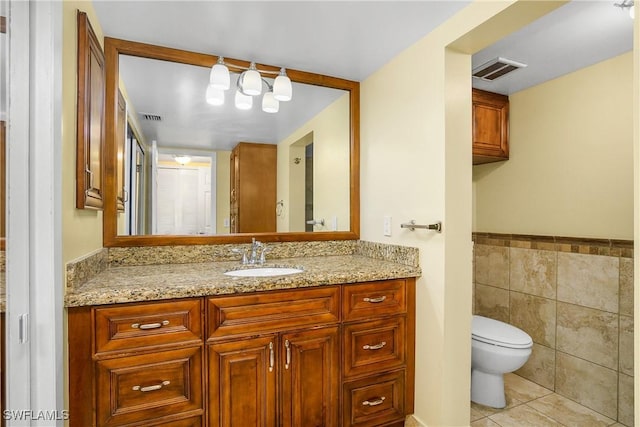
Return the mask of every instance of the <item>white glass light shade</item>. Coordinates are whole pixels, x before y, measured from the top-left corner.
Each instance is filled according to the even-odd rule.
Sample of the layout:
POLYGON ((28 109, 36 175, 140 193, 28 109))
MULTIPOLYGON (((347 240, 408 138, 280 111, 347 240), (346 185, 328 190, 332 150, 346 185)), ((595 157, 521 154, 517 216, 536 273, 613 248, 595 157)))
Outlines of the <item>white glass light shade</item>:
POLYGON ((269 113, 277 113, 279 110, 279 101, 274 98, 274 94, 270 91, 265 93, 262 100, 262 111, 269 113))
POLYGON ((260 95, 262 90, 262 79, 260 74, 255 68, 255 64, 252 63, 250 69, 243 73, 241 84, 243 92, 247 95, 260 95))
POLYGON ((235 107, 241 110, 248 110, 252 108, 253 99, 252 96, 242 94, 239 90, 237 90, 235 96, 235 107))
POLYGON ((281 101, 288 101, 292 99, 292 86, 290 78, 288 77, 284 70, 281 70, 281 74, 277 76, 274 82, 273 89, 274 96, 276 100, 281 101))
POLYGON ((218 89, 213 86, 213 84, 208 84, 206 92, 206 102, 211 105, 219 106, 224 104, 224 92, 222 89, 218 89))
POLYGON ((230 87, 230 76, 229 71, 222 61, 221 57, 218 62, 212 68, 210 74, 210 83, 214 88, 222 90, 228 90, 230 87))

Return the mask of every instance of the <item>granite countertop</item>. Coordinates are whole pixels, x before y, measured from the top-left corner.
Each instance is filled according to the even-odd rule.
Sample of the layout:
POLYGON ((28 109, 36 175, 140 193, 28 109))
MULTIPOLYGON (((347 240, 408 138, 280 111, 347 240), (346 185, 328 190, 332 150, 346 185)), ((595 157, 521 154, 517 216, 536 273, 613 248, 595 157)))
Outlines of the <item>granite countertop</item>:
POLYGON ((123 266, 110 267, 76 288, 69 289, 65 296, 65 306, 71 307, 156 300, 229 294, 282 289, 287 289, 421 276, 420 267, 358 255, 338 255, 273 259, 263 265, 243 266, 236 261, 221 261, 196 263, 123 266), (294 267, 303 269, 303 273, 266 277, 241 277, 225 275, 224 272, 248 267, 294 267))

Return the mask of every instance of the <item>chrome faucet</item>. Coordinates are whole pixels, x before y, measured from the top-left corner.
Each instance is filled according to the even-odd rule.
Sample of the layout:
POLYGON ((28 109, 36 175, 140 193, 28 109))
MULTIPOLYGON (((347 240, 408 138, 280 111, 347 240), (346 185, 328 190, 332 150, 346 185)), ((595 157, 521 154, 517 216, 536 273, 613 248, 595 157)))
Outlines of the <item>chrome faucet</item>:
POLYGON ((244 265, 265 264, 265 254, 271 250, 271 248, 267 248, 267 246, 254 238, 252 238, 251 246, 247 249, 235 248, 231 250, 233 253, 242 254, 241 263, 244 265))
POLYGON ((251 250, 250 255, 248 261, 249 264, 254 264, 259 261, 258 256, 258 252, 261 247, 262 247, 262 243, 258 241, 257 242, 255 238, 252 238, 251 250))

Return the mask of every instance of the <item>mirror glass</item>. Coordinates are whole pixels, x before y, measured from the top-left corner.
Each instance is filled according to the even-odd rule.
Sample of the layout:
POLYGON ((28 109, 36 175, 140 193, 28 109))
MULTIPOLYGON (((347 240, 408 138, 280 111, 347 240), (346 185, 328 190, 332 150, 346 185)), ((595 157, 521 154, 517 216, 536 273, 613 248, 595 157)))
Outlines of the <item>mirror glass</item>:
MULTIPOLYGON (((211 67, 119 53, 118 58, 119 90, 119 111, 116 126, 116 151, 117 194, 121 202, 116 210, 117 236, 168 235, 193 236, 211 236, 241 233, 294 233, 342 232, 351 230, 351 169, 352 165, 351 94, 349 90, 292 81, 292 100, 279 103, 278 113, 268 113, 261 109, 262 95, 254 96, 252 109, 242 110, 235 107, 234 100, 239 72, 231 72, 231 88, 224 92, 224 105, 212 105, 207 102, 206 94, 211 67)), ((272 85, 277 74, 264 72, 262 85, 263 93, 272 85)))

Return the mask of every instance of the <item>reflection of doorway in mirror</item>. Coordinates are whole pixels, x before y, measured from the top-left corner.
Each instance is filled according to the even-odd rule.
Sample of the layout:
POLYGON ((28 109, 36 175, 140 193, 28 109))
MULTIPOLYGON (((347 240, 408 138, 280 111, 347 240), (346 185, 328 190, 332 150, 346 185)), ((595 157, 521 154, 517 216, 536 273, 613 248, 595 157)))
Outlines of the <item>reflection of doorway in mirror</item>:
POLYGON ((310 132, 290 145, 289 150, 289 157, 290 161, 289 170, 289 231, 295 232, 314 231, 313 224, 307 224, 307 221, 313 220, 313 165, 307 166, 307 152, 311 150, 311 161, 313 158, 313 146, 314 136, 313 132, 310 132), (311 179, 306 178, 309 171, 311 174, 311 179), (309 184, 312 188, 307 188, 309 184))
POLYGON ((172 153, 160 153, 158 161, 157 171, 155 175, 156 197, 154 204, 156 222, 153 228, 154 234, 169 235, 205 235, 216 234, 215 223, 215 152, 208 156, 195 156, 172 153))
POLYGON ((313 203, 314 197, 313 164, 313 141, 310 144, 306 145, 305 150, 305 231, 310 232, 314 232, 314 216, 313 203))

